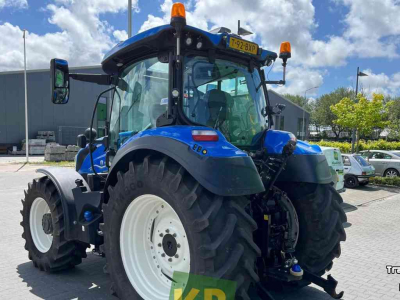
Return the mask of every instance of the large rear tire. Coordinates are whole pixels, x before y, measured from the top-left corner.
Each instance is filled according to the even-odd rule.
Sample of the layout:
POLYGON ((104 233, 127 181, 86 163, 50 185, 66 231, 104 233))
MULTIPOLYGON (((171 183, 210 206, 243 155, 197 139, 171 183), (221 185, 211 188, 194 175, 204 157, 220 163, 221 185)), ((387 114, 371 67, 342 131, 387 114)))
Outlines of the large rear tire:
MULTIPOLYGON (((237 281, 236 299, 249 299, 248 290, 251 284, 260 281, 254 270, 254 261, 262 253, 253 241, 252 233, 258 226, 243 208, 249 203, 245 197, 226 198, 215 195, 202 188, 194 178, 172 159, 155 154, 129 163, 129 169, 118 172, 118 180, 114 187, 108 189, 110 197, 107 204, 103 204, 104 223, 101 227, 105 238, 104 250, 106 254, 107 268, 112 280, 112 292, 122 299, 134 299, 157 300, 169 299, 169 294, 172 282, 165 274, 169 276, 176 270, 189 270, 191 274, 201 275, 237 281), (148 218, 141 218, 141 222, 129 227, 135 237, 131 239, 132 246, 127 244, 129 240, 124 232, 128 228, 126 220, 136 210, 140 210, 144 214, 148 214, 148 218), (183 249, 181 254, 176 248, 171 254, 164 246, 164 239, 160 240, 161 232, 173 234, 176 242, 169 236, 172 245, 181 244, 183 249), (163 214, 164 208, 168 208, 168 213, 173 224, 169 225, 165 218, 155 219, 163 214), (144 274, 141 281, 132 282, 132 278, 139 278, 140 273, 144 274), (135 233, 139 226, 149 233, 135 233), (155 203, 152 211, 147 204, 151 201, 155 203), (131 259, 124 254, 132 249, 131 259), (147 252, 151 255, 138 254, 138 251, 147 252), (136 239, 142 236, 139 247, 136 239), (147 256, 149 263, 142 263, 147 256), (183 251, 187 246, 191 250, 187 252, 183 251), (176 259, 174 253, 180 253, 176 259), (148 280, 152 284, 145 284, 148 280), (191 263, 185 266, 185 262, 191 263)), ((137 212, 134 219, 140 218, 137 212)))
POLYGON ((46 177, 34 180, 28 185, 28 189, 25 193, 25 199, 22 200, 23 208, 21 212, 23 219, 20 224, 23 228, 23 232, 22 237, 26 240, 25 248, 28 252, 29 259, 33 261, 34 266, 43 271, 51 272, 71 268, 81 263, 82 259, 86 257, 86 245, 79 242, 67 241, 64 236, 64 215, 60 197, 52 181, 46 177))
POLYGON ((334 259, 339 257, 341 253, 340 241, 341 242, 346 240, 346 234, 343 225, 347 220, 345 213, 340 205, 343 201, 339 193, 329 184, 288 183, 279 185, 288 195, 296 209, 299 220, 300 232, 295 254, 301 266, 305 269, 315 274, 322 275, 331 269, 333 264, 334 259))

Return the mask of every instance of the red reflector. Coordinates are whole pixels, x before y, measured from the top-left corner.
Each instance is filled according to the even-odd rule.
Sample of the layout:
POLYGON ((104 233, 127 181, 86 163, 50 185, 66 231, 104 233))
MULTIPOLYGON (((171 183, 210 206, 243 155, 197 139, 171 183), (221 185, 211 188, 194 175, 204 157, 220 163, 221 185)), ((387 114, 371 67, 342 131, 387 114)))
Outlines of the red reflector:
POLYGON ((192 136, 194 141, 218 141, 218 136, 217 132, 209 130, 193 130, 192 132, 192 136))

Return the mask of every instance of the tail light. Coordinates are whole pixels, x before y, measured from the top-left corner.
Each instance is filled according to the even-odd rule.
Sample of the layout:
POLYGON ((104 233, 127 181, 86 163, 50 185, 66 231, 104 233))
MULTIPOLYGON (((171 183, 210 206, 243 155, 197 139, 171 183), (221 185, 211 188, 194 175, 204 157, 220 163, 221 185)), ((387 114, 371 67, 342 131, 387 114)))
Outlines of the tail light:
POLYGON ((366 172, 362 172, 362 175, 367 175, 367 173, 366 172))
POLYGON ((199 141, 197 142, 206 141, 218 141, 218 136, 217 132, 210 130, 192 130, 192 136, 194 141, 199 141))

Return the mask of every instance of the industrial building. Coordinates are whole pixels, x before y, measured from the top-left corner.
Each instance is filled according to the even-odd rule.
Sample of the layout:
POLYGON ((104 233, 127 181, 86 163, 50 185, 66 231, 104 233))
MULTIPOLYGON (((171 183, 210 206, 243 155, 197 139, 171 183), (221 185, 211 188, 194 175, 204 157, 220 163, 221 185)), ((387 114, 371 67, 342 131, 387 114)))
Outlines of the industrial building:
MULTIPOLYGON (((70 100, 67 105, 55 105, 51 102, 50 91, 50 75, 48 70, 31 70, 27 72, 29 139, 35 139, 39 131, 54 131, 58 143, 65 145, 76 143, 76 136, 89 127, 94 105, 97 97, 106 87, 99 85, 71 80, 71 91, 70 100)), ((23 71, 0 72, 0 146, 18 146, 25 137, 25 120, 24 75, 23 71)), ((273 91, 269 91, 269 97, 272 106, 285 103, 286 107, 282 114, 274 116, 274 129, 290 131, 300 138, 304 138, 303 127, 303 109, 273 91)), ((100 100, 95 119, 94 126, 101 136, 105 125, 111 94, 108 94, 100 100)), ((70 68, 70 72, 83 73, 102 73, 101 66, 70 68)), ((309 113, 305 112, 304 116, 307 130, 308 126, 309 113)))

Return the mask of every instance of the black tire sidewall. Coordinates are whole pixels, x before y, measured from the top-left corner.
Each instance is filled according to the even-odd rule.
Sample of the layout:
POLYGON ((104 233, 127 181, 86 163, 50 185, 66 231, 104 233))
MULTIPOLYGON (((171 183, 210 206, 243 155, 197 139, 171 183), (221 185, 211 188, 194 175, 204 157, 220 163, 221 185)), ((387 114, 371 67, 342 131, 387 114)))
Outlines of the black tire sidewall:
MULTIPOLYGON (((172 207, 179 217, 185 229, 188 240, 190 251, 190 274, 200 274, 207 270, 204 269, 204 260, 200 258, 200 254, 196 250, 203 243, 205 237, 190 230, 192 221, 198 217, 198 214, 193 214, 191 210, 185 210, 181 202, 184 196, 179 193, 172 193, 168 187, 168 180, 164 179, 160 182, 150 176, 144 174, 143 170, 139 167, 134 177, 129 175, 128 171, 122 182, 119 181, 114 188, 113 193, 119 197, 117 201, 119 205, 113 205, 111 211, 112 211, 111 218, 105 218, 107 228, 113 233, 106 235, 106 240, 108 250, 107 259, 110 270, 111 276, 116 276, 113 281, 117 286, 118 296, 123 299, 142 299, 133 287, 127 275, 122 261, 120 245, 120 233, 122 220, 127 208, 137 197, 148 194, 157 196, 163 199, 172 207), (110 236, 111 240, 107 241, 110 236)), ((109 204, 117 200, 110 198, 109 204)))
MULTIPOLYGON (((28 250, 33 257, 34 260, 44 260, 49 255, 51 255, 55 247, 55 241, 54 241, 57 237, 53 236, 53 240, 51 247, 47 252, 43 253, 38 250, 33 240, 31 231, 30 222, 30 214, 32 207, 34 201, 39 197, 45 200, 49 208, 51 207, 50 199, 45 193, 45 192, 38 189, 31 189, 26 198, 25 199, 25 203, 23 213, 23 224, 26 241, 28 250)), ((52 221, 56 217, 55 212, 50 209, 50 210, 52 217, 52 221)), ((53 229, 54 227, 54 221, 53 223, 53 229)))
POLYGON ((354 188, 358 186, 358 179, 354 176, 349 176, 345 178, 345 181, 346 187, 350 188, 354 188), (354 182, 354 184, 352 183, 349 184, 348 180, 353 180, 354 182))

